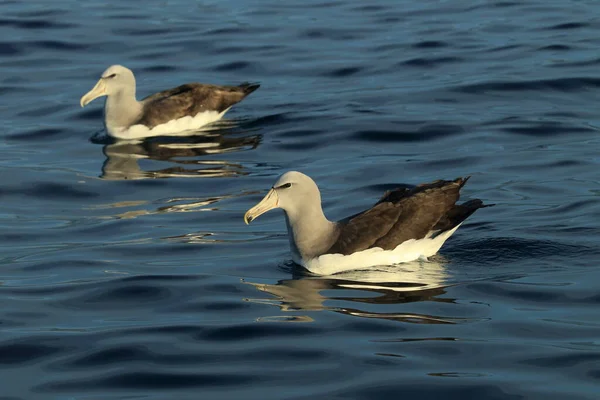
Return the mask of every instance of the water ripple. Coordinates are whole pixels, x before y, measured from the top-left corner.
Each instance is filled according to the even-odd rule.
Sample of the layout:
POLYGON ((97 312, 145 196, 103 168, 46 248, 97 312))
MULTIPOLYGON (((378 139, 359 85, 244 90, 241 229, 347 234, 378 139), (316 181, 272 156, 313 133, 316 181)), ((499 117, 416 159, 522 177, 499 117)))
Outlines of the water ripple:
POLYGON ((351 3, 342 1, 197 3, 149 0, 142 4, 66 0, 58 3, 6 1, 0 3, 0 114, 3 124, 0 158, 1 196, 0 359, 3 399, 122 398, 185 399, 377 398, 596 399, 600 345, 598 317, 599 166, 597 48, 596 2, 388 2, 351 3), (471 175, 460 201, 478 198, 497 205, 474 213, 431 260, 323 277, 312 276, 292 263, 281 211, 268 212, 250 226, 243 224, 243 213, 261 198, 285 169, 305 171, 320 185, 325 215, 335 220, 365 209, 390 188, 471 175), (219 84, 261 81, 261 89, 231 109, 222 121, 188 136, 126 142, 111 140, 104 131, 101 99, 81 110, 78 101, 108 65, 118 63, 134 69, 140 95, 194 81, 219 84))
POLYGON ((476 84, 470 84, 455 88, 454 91, 465 93, 505 92, 530 91, 550 91, 575 92, 585 90, 592 88, 600 87, 600 79, 584 77, 578 78, 567 78, 546 80, 514 81, 506 81, 488 82, 476 84))

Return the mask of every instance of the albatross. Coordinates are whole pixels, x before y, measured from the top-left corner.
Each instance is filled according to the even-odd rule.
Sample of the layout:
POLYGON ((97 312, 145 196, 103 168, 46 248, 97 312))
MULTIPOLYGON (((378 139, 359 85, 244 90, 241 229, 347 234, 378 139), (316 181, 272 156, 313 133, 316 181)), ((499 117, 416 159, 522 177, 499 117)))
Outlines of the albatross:
POLYGON ((305 174, 295 171, 290 171, 280 176, 264 198, 244 214, 244 221, 248 224, 262 214, 274 208, 280 208, 284 211, 293 262, 316 274, 327 275, 354 269, 361 269, 382 265, 398 264, 426 258, 434 255, 463 222, 479 208, 488 207, 494 204, 484 205, 480 199, 473 199, 457 205, 460 189, 468 182, 469 177, 452 180, 439 180, 409 188, 400 188, 386 192, 376 204, 364 211, 337 222, 331 222, 325 216, 322 209, 320 192, 315 182, 305 174))
POLYGON ((104 123, 110 136, 121 139, 133 139, 146 137, 181 133, 183 131, 196 129, 220 119, 234 105, 259 88, 259 84, 244 83, 237 86, 221 86, 198 83, 189 83, 148 96, 140 101, 136 100, 136 82, 132 70, 120 65, 113 65, 104 71, 96 85, 80 99, 80 106, 84 107, 96 98, 103 96, 107 97, 104 110, 104 123))

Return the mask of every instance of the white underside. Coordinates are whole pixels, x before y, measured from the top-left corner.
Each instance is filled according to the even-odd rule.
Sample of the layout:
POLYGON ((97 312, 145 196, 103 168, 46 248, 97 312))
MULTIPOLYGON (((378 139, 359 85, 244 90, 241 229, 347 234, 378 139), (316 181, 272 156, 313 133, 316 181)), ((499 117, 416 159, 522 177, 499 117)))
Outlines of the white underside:
POLYGON ((189 116, 169 121, 151 128, 141 124, 124 127, 107 126, 108 134, 112 137, 119 139, 137 139, 160 136, 187 136, 197 134, 199 128, 214 122, 220 120, 229 109, 229 108, 220 113, 216 111, 207 111, 199 113, 195 117, 189 116))
POLYGON ((298 260, 294 259, 294 262, 303 266, 311 272, 320 275, 329 275, 351 270, 362 269, 377 266, 390 265, 404 263, 421 259, 425 259, 437 253, 444 243, 458 228, 460 224, 454 228, 431 238, 431 234, 422 239, 412 239, 402 243, 392 250, 384 250, 378 247, 354 253, 350 255, 334 254, 328 254, 308 260, 298 260))

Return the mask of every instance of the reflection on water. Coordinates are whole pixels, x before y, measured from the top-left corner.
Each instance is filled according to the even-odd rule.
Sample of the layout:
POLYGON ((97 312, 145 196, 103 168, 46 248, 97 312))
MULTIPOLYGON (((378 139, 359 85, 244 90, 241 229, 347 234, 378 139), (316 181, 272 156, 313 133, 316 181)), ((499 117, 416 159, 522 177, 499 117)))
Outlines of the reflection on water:
POLYGON ((242 164, 224 160, 212 159, 198 160, 199 156, 210 156, 243 150, 254 149, 259 145, 262 136, 257 134, 240 136, 239 134, 234 135, 213 131, 204 133, 200 136, 174 137, 153 139, 144 141, 119 141, 105 145, 103 151, 106 159, 102 167, 101 178, 109 180, 126 180, 173 177, 227 177, 248 174, 242 164), (152 161, 169 162, 175 164, 168 167, 155 169, 152 161))
POLYGON ((216 205, 221 200, 245 195, 246 193, 234 195, 215 196, 204 198, 199 198, 183 197, 164 200, 168 205, 156 207, 153 204, 146 201, 128 201, 105 204, 92 207, 90 209, 100 210, 107 209, 116 209, 120 211, 115 214, 105 215, 98 218, 103 219, 129 219, 138 217, 144 215, 150 215, 168 213, 180 213, 210 211, 215 211, 219 209, 216 205))
MULTIPOLYGON (((472 319, 412 313, 387 313, 368 310, 374 305, 385 305, 409 303, 426 301, 448 303, 453 303, 455 299, 439 297, 445 294, 448 283, 448 276, 444 267, 444 260, 439 256, 435 261, 419 261, 392 266, 383 266, 376 269, 353 271, 327 276, 299 276, 295 279, 282 280, 275 284, 246 282, 261 291, 275 296, 277 300, 271 298, 263 299, 247 299, 247 301, 276 305, 284 312, 327 310, 365 318, 375 318, 415 323, 438 324, 453 324, 473 321, 472 319), (350 302, 350 306, 328 306, 326 302, 338 304, 350 302)), ((310 317, 305 316, 298 318, 303 321, 311 321, 310 317)), ((261 320, 279 319, 282 317, 266 317, 261 320)))

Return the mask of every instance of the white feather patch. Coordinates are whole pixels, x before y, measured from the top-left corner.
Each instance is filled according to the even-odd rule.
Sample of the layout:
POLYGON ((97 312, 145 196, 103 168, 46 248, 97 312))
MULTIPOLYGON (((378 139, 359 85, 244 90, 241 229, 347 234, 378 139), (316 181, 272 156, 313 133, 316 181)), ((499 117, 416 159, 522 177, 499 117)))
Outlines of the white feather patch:
POLYGON ((123 127, 107 126, 108 134, 112 137, 119 139, 137 139, 160 136, 187 136, 197 134, 199 128, 214 122, 220 120, 229 109, 229 108, 220 113, 216 111, 207 111, 199 113, 195 116, 187 116, 158 125, 152 128, 140 124, 127 127, 123 127))
POLYGON ((365 250, 348 255, 336 254, 326 254, 316 258, 308 260, 295 260, 293 261, 303 266, 311 272, 320 275, 329 275, 351 270, 362 269, 377 266, 399 264, 426 258, 431 256, 437 253, 444 243, 458 228, 460 224, 453 229, 440 234, 432 238, 430 235, 422 239, 411 239, 402 243, 392 250, 384 250, 378 247, 365 250))

